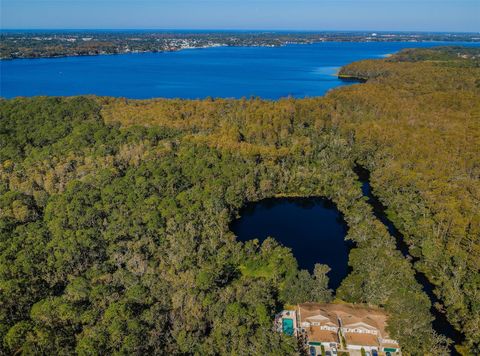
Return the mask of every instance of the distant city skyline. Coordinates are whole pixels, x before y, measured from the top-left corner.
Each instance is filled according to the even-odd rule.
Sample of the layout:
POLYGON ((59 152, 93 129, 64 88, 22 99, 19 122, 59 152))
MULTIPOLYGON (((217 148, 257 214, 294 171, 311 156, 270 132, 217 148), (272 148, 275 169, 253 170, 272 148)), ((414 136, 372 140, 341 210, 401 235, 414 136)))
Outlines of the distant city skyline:
POLYGON ((1 0, 1 29, 158 29, 169 30, 180 29, 203 30, 245 30, 348 31, 415 31, 438 32, 480 32, 480 0, 366 0, 258 0, 142 0, 1 0))

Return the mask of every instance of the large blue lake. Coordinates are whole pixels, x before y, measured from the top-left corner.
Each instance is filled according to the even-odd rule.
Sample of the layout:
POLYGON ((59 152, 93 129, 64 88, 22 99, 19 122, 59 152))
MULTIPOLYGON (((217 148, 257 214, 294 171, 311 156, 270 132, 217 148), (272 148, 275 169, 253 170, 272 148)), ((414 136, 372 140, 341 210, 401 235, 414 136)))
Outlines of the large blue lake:
POLYGON ((0 61, 1 84, 0 95, 7 98, 19 96, 50 95, 71 95, 90 94, 134 98, 164 97, 169 98, 241 97, 257 96, 269 99, 275 99, 287 96, 302 97, 323 95, 329 89, 346 84, 336 78, 335 74, 339 67, 354 61, 370 58, 378 58, 406 47, 430 47, 447 43, 345 43, 327 42, 310 45, 290 45, 282 47, 224 47, 186 50, 175 52, 131 54, 103 56, 73 57, 42 59, 24 59, 0 61))

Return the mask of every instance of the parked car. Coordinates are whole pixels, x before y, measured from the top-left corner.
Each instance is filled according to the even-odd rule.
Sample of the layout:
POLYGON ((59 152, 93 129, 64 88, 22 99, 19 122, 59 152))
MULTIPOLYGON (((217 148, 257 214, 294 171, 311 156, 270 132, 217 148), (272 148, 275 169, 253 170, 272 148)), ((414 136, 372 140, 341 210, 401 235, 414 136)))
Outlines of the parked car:
POLYGON ((316 356, 316 351, 315 347, 311 346, 310 346, 309 350, 310 352, 310 356, 316 356))
POLYGON ((336 347, 333 347, 331 351, 332 355, 338 355, 338 353, 336 347))
POLYGON ((372 356, 378 356, 378 354, 377 350, 372 350, 372 356))
POLYGON ((332 356, 331 352, 330 351, 326 351, 325 354, 327 356, 332 356))

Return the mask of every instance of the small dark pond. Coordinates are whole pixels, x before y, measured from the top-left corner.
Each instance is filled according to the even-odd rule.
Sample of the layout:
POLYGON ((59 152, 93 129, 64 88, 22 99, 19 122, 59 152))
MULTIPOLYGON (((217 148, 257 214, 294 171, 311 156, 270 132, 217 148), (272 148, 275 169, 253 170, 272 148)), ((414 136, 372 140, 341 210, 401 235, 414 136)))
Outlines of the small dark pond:
POLYGON ((290 248, 296 258, 301 269, 307 269, 312 273, 315 263, 327 264, 331 269, 328 275, 330 280, 329 288, 336 289, 349 272, 348 261, 349 250, 352 243, 344 240, 347 233, 347 225, 342 216, 333 203, 326 199, 318 198, 272 198, 248 204, 240 212, 241 218, 232 222, 231 229, 240 241, 245 241, 257 238, 261 241, 265 240, 269 236, 274 238, 283 245, 290 248))

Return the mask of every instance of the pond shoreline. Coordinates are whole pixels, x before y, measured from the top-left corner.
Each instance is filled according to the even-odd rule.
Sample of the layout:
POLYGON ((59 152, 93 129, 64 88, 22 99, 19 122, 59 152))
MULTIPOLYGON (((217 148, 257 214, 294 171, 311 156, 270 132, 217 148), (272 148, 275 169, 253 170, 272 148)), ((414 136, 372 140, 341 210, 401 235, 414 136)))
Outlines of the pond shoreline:
POLYGON ((328 274, 330 280, 329 287, 334 290, 338 288, 345 277, 351 272, 351 267, 347 264, 350 251, 353 246, 353 242, 345 239, 348 231, 348 226, 342 213, 329 198, 317 196, 310 197, 298 196, 285 196, 281 195, 262 199, 258 201, 248 202, 238 211, 237 218, 232 220, 230 224, 230 230, 237 236, 237 240, 244 242, 258 238, 261 242, 270 236, 285 247, 290 248, 299 265, 299 269, 306 269, 312 274, 315 263, 326 264, 332 269, 328 274))

